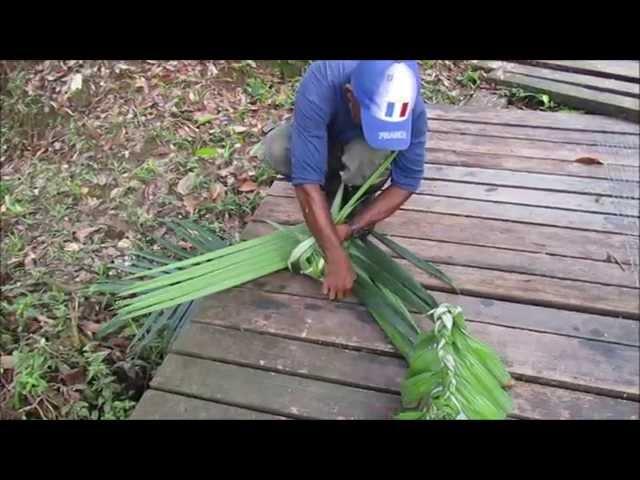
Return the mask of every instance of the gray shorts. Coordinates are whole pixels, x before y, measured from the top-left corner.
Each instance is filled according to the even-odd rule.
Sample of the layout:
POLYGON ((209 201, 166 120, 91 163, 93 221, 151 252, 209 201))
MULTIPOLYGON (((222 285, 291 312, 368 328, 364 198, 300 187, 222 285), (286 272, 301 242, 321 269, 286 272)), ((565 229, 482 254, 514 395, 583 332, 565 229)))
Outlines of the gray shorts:
MULTIPOLYGON (((377 150, 370 147, 361 135, 345 145, 329 145, 327 176, 325 180, 325 190, 329 193, 335 193, 341 181, 348 187, 357 187, 363 184, 388 155, 389 151, 377 150)), ((290 137, 291 133, 291 119, 272 129, 263 140, 261 151, 258 155, 260 160, 280 174, 289 177, 291 173, 290 137)), ((381 188, 386 180, 376 187, 381 188)))

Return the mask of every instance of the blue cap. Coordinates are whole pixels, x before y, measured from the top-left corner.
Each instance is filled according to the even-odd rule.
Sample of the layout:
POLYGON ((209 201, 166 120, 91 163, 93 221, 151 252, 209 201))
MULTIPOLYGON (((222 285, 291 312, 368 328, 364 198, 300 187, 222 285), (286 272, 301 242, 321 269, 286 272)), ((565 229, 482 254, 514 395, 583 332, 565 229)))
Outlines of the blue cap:
POLYGON ((417 61, 410 61, 378 60, 374 61, 360 61, 352 72, 351 83, 355 96, 360 104, 362 125, 365 139, 370 146, 375 149, 397 151, 407 149, 411 142, 412 114, 419 88, 419 74, 417 61))

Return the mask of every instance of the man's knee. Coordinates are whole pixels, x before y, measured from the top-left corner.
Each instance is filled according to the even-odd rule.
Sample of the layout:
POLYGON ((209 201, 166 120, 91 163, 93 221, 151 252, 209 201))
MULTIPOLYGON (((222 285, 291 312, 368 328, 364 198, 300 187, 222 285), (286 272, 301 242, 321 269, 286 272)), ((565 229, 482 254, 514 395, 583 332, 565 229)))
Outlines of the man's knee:
POLYGON ((358 137, 346 145, 343 153, 342 160, 344 167, 342 177, 345 184, 354 186, 361 185, 365 182, 384 160, 389 152, 382 150, 377 150, 370 147, 362 137, 358 137))
POLYGON ((263 141, 263 149, 261 159, 264 162, 280 174, 286 176, 290 176, 291 170, 290 139, 291 127, 289 122, 285 122, 275 128, 267 134, 263 141))

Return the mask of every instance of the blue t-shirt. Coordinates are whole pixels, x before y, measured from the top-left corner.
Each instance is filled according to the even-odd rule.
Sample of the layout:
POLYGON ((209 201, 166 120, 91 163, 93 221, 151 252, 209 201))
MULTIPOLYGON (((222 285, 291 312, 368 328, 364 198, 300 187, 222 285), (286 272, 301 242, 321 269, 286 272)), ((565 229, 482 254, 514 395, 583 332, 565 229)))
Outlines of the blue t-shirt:
MULTIPOLYGON (((345 145, 355 138, 362 135, 361 127, 353 122, 343 87, 350 81, 351 73, 358 61, 319 61, 311 64, 300 83, 296 96, 291 135, 291 154, 292 170, 291 181, 292 185, 311 184, 324 185, 327 170, 328 150, 328 143, 345 145)), ((413 112, 412 123, 412 140, 409 148, 398 153, 392 164, 391 184, 411 192, 417 191, 424 173, 427 116, 424 103, 418 94, 413 112)))

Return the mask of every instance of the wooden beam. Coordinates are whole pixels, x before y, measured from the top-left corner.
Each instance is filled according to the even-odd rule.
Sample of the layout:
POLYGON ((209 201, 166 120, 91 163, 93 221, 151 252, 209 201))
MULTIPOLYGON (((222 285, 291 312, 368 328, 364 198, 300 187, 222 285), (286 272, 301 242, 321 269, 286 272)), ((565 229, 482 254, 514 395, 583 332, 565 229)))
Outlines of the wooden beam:
POLYGON ((552 99, 560 104, 599 114, 609 115, 634 122, 640 123, 640 103, 638 99, 610 93, 597 91, 591 89, 555 81, 522 75, 508 72, 495 71, 487 75, 489 79, 494 81, 498 84, 514 87, 519 87, 531 92, 548 94, 552 99))
POLYGON ((635 98, 640 97, 640 84, 608 78, 597 77, 589 74, 581 74, 560 70, 508 62, 492 61, 482 61, 475 64, 486 70, 501 70, 507 72, 543 79, 555 81, 590 89, 635 98))

